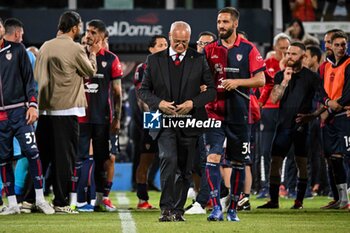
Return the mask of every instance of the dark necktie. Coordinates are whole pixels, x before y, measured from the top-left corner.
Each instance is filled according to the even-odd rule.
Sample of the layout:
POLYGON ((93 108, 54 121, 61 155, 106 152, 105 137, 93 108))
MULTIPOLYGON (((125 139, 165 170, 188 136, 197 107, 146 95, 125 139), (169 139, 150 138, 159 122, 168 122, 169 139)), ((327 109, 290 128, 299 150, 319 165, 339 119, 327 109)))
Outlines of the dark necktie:
POLYGON ((177 53, 174 61, 175 66, 179 66, 181 62, 180 57, 181 54, 177 53))

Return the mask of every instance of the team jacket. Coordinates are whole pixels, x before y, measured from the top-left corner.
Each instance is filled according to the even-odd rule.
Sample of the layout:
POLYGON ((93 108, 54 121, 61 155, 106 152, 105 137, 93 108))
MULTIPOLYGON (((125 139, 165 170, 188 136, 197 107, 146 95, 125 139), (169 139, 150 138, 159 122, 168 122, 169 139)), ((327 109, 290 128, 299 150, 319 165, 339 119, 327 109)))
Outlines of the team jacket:
POLYGON ((334 58, 333 56, 327 58, 328 63, 325 63, 323 78, 323 85, 324 89, 322 94, 322 102, 325 104, 326 99, 336 100, 341 106, 345 106, 350 104, 350 56, 346 55, 341 59, 337 65, 335 65, 334 58))
POLYGON ((15 43, 3 40, 5 42, 1 45, 0 56, 0 109, 10 109, 18 107, 23 106, 27 103, 31 106, 37 107, 37 95, 35 90, 35 86, 32 67, 29 58, 25 49, 24 45, 20 43, 15 43))
POLYGON ((248 122, 248 110, 249 100, 243 95, 248 96, 250 92, 249 88, 243 87, 239 87, 234 91, 226 91, 221 84, 222 81, 226 79, 248 79, 252 77, 257 73, 265 70, 265 63, 254 44, 243 38, 238 35, 234 44, 231 48, 227 48, 221 44, 221 39, 210 44, 205 47, 205 53, 207 60, 215 79, 214 80, 217 92, 217 96, 215 101, 211 102, 206 105, 206 109, 209 117, 229 123, 240 124, 248 122))

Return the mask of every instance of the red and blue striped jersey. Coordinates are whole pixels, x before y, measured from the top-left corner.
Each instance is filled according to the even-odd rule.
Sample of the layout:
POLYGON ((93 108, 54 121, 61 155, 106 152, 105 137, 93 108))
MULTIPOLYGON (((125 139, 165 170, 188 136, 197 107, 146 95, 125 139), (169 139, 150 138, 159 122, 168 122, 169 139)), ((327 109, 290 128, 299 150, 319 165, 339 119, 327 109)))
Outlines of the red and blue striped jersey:
POLYGON ((123 73, 122 68, 119 60, 117 56, 113 53, 102 48, 96 55, 97 67, 97 74, 93 77, 88 77, 84 78, 84 85, 86 97, 88 102, 88 106, 86 110, 86 117, 79 117, 79 122, 82 123, 105 124, 111 122, 112 118, 113 108, 113 100, 111 97, 111 81, 122 78, 123 73))
MULTIPOLYGON (((210 44, 205 47, 205 54, 209 65, 213 73, 215 85, 216 85, 217 95, 215 101, 211 102, 206 105, 206 109, 209 117, 218 120, 225 121, 226 123, 243 124, 248 123, 248 114, 249 100, 244 97, 236 91, 227 91, 222 87, 221 82, 226 79, 249 79, 257 73, 265 70, 265 62, 254 44, 243 38, 239 34, 234 44, 230 49, 222 45, 221 40, 216 41, 210 44)), ((248 96, 250 92, 249 88, 243 87, 238 87, 237 90, 248 96)))

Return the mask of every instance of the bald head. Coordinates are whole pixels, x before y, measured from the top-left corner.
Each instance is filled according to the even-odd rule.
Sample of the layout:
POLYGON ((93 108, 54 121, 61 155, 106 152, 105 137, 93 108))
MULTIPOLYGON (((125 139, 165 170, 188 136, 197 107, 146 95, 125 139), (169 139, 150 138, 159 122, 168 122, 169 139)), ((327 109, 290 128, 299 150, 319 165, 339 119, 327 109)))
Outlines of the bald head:
POLYGON ((171 26, 169 34, 170 45, 174 51, 178 53, 182 53, 187 50, 189 44, 191 33, 191 28, 189 24, 183 21, 175 21, 171 26))

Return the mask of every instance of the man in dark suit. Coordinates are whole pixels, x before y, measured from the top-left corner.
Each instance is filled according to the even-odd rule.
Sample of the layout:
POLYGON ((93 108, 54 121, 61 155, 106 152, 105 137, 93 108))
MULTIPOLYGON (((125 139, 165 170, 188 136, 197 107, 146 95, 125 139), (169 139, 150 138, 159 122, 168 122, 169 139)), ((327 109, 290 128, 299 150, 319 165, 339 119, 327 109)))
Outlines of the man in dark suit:
MULTIPOLYGON (((147 67, 144 73, 142 85, 138 92, 142 100, 150 107, 150 111, 155 111, 160 110, 165 116, 162 117, 169 119, 168 116, 177 116, 171 119, 174 123, 187 119, 183 115, 189 116, 197 121, 203 121, 207 119, 207 114, 204 106, 209 102, 214 100, 216 93, 212 76, 204 55, 198 53, 194 50, 187 47, 190 40, 191 28, 187 23, 180 21, 176 21, 171 26, 169 34, 170 45, 169 49, 163 51, 149 56, 147 60, 147 67), (199 91, 201 83, 207 85, 207 90, 203 92, 199 91)), ((183 217, 184 207, 191 178, 191 171, 196 142, 203 129, 197 128, 193 128, 165 127, 157 131, 151 131, 151 136, 158 139, 160 162, 161 185, 162 191, 160 201, 161 215, 158 221, 186 221, 183 217)))

